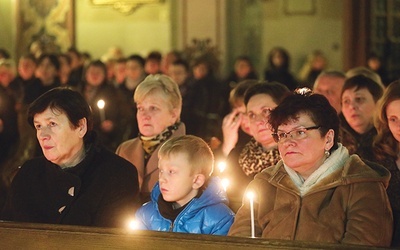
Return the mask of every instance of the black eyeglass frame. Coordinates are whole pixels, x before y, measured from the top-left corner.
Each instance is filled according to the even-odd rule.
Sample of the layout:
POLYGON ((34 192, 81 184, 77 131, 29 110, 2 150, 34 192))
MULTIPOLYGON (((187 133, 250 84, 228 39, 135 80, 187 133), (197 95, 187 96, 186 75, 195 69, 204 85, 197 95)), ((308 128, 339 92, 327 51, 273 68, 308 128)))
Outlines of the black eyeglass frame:
MULTIPOLYGON (((302 128, 295 129, 288 132, 283 132, 278 134, 285 134, 286 135, 285 137, 286 139, 288 135, 294 131, 299 130, 307 130, 305 131, 311 130, 318 129, 322 127, 321 125, 317 125, 313 126, 302 128)), ((272 136, 275 142, 278 143, 280 142, 281 138, 277 133, 272 133, 272 136)))

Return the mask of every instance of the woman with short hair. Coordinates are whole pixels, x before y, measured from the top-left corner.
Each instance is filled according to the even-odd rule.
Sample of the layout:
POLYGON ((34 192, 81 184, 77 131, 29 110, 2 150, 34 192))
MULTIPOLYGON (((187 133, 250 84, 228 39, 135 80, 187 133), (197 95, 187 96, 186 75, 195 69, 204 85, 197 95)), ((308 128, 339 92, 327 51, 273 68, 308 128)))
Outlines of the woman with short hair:
POLYGON ((142 202, 150 201, 150 193, 154 185, 158 180, 158 151, 162 144, 169 138, 185 134, 185 125, 180 121, 180 117, 182 106, 182 98, 178 86, 172 79, 165 75, 156 74, 147 76, 144 81, 140 83, 136 89, 134 96, 134 100, 137 106, 137 118, 139 130, 139 136, 124 142, 117 148, 116 153, 134 164, 138 171, 139 175, 139 183, 142 202))

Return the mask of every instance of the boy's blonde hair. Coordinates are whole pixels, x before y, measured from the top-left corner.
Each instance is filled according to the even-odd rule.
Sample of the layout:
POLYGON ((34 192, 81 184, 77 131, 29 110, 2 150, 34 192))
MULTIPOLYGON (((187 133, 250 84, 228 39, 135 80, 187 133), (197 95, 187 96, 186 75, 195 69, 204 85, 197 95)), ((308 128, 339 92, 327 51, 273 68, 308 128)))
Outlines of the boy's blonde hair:
POLYGON ((199 173, 204 175, 208 180, 208 177, 212 175, 214 164, 214 156, 212 151, 208 144, 202 139, 196 136, 190 135, 184 135, 182 136, 175 137, 166 141, 161 147, 158 154, 158 157, 169 157, 181 153, 185 154, 191 167, 191 173, 199 173))
POLYGON ((170 110, 176 109, 178 112, 178 117, 180 117, 182 106, 182 99, 179 87, 171 78, 165 75, 161 74, 154 75, 150 75, 145 78, 143 82, 138 85, 135 91, 134 98, 135 103, 142 101, 147 96, 156 92, 161 93, 162 95, 167 101, 170 105, 170 110))

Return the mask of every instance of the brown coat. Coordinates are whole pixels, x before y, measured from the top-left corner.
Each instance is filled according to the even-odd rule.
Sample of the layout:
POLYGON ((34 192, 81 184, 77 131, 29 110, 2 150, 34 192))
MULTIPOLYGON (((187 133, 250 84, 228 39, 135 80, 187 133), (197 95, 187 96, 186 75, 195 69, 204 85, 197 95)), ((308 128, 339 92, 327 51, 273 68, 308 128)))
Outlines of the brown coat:
MULTIPOLYGON (((377 246, 390 246, 393 224, 390 204, 385 190, 388 184, 390 173, 380 165, 368 166, 356 155, 352 155, 343 167, 334 172, 311 188, 308 193, 301 197, 297 188, 284 168, 281 160, 276 166, 266 169, 257 175, 247 188, 255 193, 255 229, 256 237, 275 239, 300 240, 333 243, 342 243, 377 246)), ((229 235, 250 237, 251 227, 249 201, 244 196, 242 205, 228 234, 229 235)))
MULTIPOLYGON (((158 180, 159 173, 158 170, 158 152, 161 146, 160 144, 150 157, 146 165, 145 164, 144 156, 144 152, 140 138, 135 138, 124 142, 117 148, 116 153, 117 154, 130 162, 137 168, 140 192, 148 199, 154 185, 158 180)), ((185 126, 182 122, 178 129, 172 134, 171 138, 183 135, 185 134, 185 126)))

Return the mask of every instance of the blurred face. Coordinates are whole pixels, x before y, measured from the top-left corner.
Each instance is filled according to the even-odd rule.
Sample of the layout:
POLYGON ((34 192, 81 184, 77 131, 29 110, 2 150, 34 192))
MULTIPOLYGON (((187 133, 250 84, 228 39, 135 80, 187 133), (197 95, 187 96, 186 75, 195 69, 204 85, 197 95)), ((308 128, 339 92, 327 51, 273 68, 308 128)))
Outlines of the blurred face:
POLYGON ((177 121, 178 117, 176 109, 171 110, 171 105, 166 99, 163 95, 158 92, 151 92, 142 100, 137 103, 137 117, 139 130, 142 135, 149 137, 155 136, 159 134, 163 131, 168 127, 172 125, 177 121))
POLYGON ((71 71, 71 67, 66 58, 64 57, 59 57, 60 65, 60 74, 62 75, 69 76, 69 75, 71 71))
POLYGON ((68 56, 70 57, 71 61, 71 65, 72 69, 75 69, 82 65, 83 61, 76 53, 72 52, 68 52, 68 56))
POLYGON ((58 74, 58 72, 56 68, 51 62, 49 58, 44 58, 38 66, 37 69, 37 77, 41 80, 43 84, 52 84, 55 80, 58 74))
POLYGON ((24 58, 22 58, 19 60, 18 67, 18 72, 22 79, 26 80, 30 79, 34 76, 35 68, 36 70, 36 65, 32 60, 24 58))
POLYGON ((346 120, 353 129, 359 134, 363 134, 369 130, 373 127, 373 115, 375 111, 376 104, 371 93, 370 93, 368 89, 364 88, 356 90, 356 88, 348 89, 343 92, 342 99, 342 112, 346 120))
POLYGON ((322 77, 318 77, 316 82, 315 83, 313 91, 318 94, 325 96, 328 100, 332 107, 334 107, 338 114, 341 112, 341 91, 344 84, 345 80, 344 78, 325 76, 320 76, 322 77))
POLYGON ((136 61, 132 60, 128 60, 126 64, 126 76, 132 80, 139 80, 143 77, 144 71, 143 66, 142 68, 141 64, 136 61))
POLYGON ((0 66, 0 84, 5 87, 8 87, 10 83, 14 78, 14 75, 10 68, 7 67, 3 65, 4 66, 0 66))
POLYGON ((195 79, 201 79, 208 75, 208 70, 207 66, 203 63, 202 63, 198 65, 193 68, 193 75, 195 79))
POLYGON ((391 132, 395 139, 400 143, 400 99, 393 101, 388 104, 386 109, 386 113, 388 121, 388 125, 391 132))
POLYGON ((115 64, 114 69, 115 78, 117 82, 118 83, 119 83, 123 82, 126 76, 126 64, 122 62, 119 62, 115 64))
POLYGON ((279 67, 283 66, 284 62, 285 59, 284 59, 283 55, 279 52, 275 52, 272 57, 272 61, 273 65, 279 68, 279 67))
POLYGON ((169 156, 170 157, 164 156, 159 159, 159 180, 160 190, 165 201, 172 202, 176 202, 180 207, 184 205, 197 195, 198 191, 194 186, 195 182, 196 175, 191 173, 191 167, 185 154, 181 153, 177 153, 169 156))
POLYGON ((376 71, 380 69, 381 65, 381 63, 379 59, 377 58, 371 58, 367 61, 368 67, 374 71, 376 71))
POLYGON ((101 85, 103 81, 104 81, 106 76, 104 71, 101 67, 91 66, 86 70, 86 79, 87 83, 93 86, 97 86, 101 85))
POLYGON ((42 113, 36 114, 34 117, 34 124, 36 131, 37 138, 42 149, 43 153, 47 160, 62 167, 63 166, 75 166, 81 159, 81 153, 84 146, 83 142, 83 138, 86 132, 86 120, 82 118, 81 126, 74 128, 65 114, 57 111, 54 111, 48 108, 42 113))
MULTIPOLYGON (((334 133, 332 129, 326 135, 321 137, 319 129, 311 129, 305 131, 302 135, 302 139, 295 139, 288 135, 287 138, 282 138, 278 143, 278 148, 282 159, 286 165, 300 174, 303 178, 307 179, 315 170, 319 168, 326 158, 324 152, 332 147, 333 143, 333 137, 334 133)), ((314 123, 308 115, 301 113, 297 121, 291 121, 287 124, 283 124, 278 127, 277 133, 290 133, 288 132, 297 133, 293 130, 316 126, 320 125, 314 123)))
POLYGON ((168 71, 169 76, 179 85, 181 85, 184 83, 188 76, 188 72, 186 70, 184 66, 180 65, 170 65, 168 71))
POLYGON ((258 94, 251 97, 247 105, 247 115, 248 115, 250 131, 256 141, 260 143, 263 147, 267 149, 276 145, 272 137, 272 132, 267 122, 269 115, 270 111, 276 107, 277 105, 269 95, 265 94, 258 94))
POLYGON ((247 61, 243 60, 240 60, 235 63, 235 71, 236 73, 239 78, 245 78, 251 71, 251 67, 249 63, 247 61))
POLYGON ((161 67, 160 63, 156 60, 147 60, 145 64, 145 72, 149 74, 158 74, 160 71, 160 67, 161 67))
POLYGON ((324 69, 326 65, 326 61, 324 57, 320 56, 316 56, 312 62, 312 69, 317 70, 322 70, 324 69))

